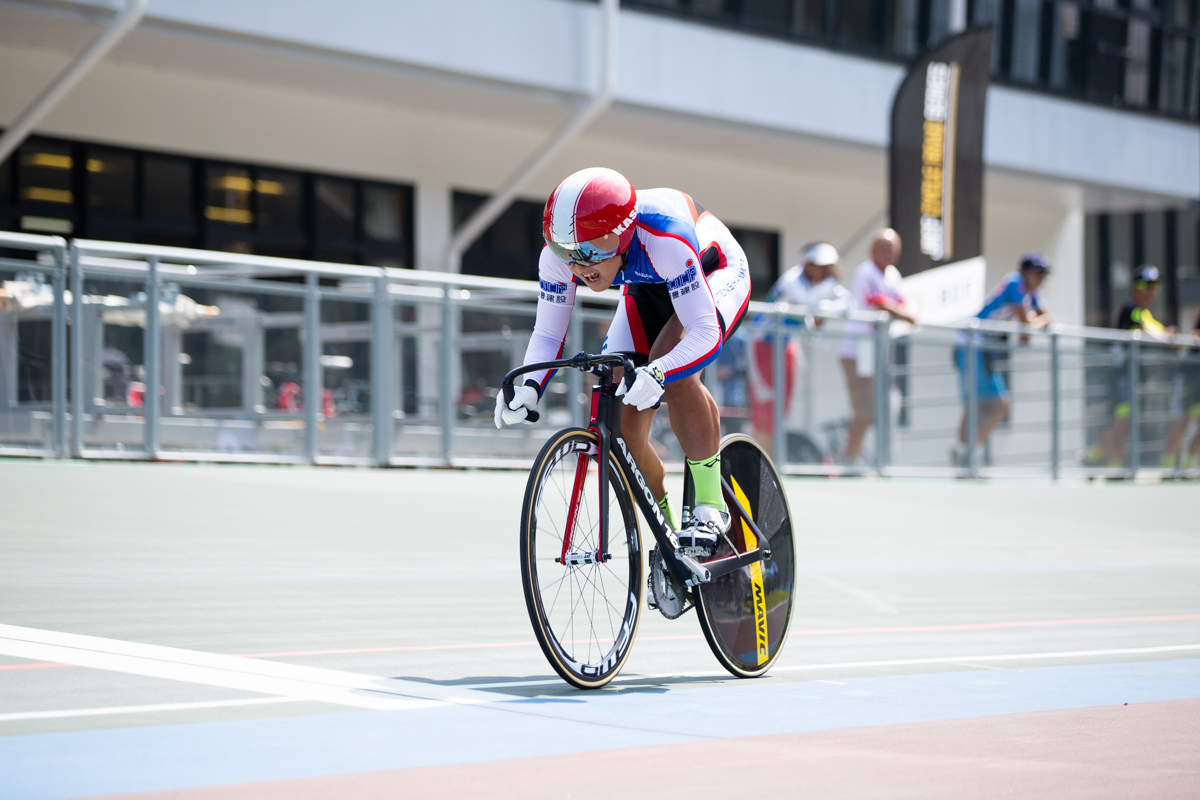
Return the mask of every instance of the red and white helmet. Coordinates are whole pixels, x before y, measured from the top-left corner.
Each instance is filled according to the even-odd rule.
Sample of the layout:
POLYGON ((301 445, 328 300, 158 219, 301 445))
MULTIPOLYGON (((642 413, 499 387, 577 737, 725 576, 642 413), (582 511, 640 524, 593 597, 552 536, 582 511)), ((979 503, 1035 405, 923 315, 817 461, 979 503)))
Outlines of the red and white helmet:
POLYGON ((636 191, 628 180, 618 172, 605 168, 589 168, 574 173, 561 182, 551 194, 545 206, 543 218, 543 235, 554 254, 565 262, 596 263, 626 250, 633 239, 636 218, 636 191), (602 252, 586 244, 611 233, 619 234, 619 245, 614 249, 602 252))

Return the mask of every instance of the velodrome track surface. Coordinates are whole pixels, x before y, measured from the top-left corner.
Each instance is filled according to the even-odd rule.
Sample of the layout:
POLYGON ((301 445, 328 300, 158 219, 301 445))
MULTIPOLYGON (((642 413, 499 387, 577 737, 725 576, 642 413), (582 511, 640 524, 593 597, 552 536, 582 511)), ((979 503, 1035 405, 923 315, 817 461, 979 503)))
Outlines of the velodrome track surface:
POLYGON ((534 643, 520 588, 516 529, 525 476, 515 473, 71 463, 0 461, 0 798, 71 798, 145 793, 179 798, 478 797, 722 796, 751 792, 760 797, 1193 797, 1200 796, 1200 488, 1194 485, 1071 485, 796 479, 787 484, 798 535, 799 603, 785 653, 767 678, 739 682, 719 670, 691 613, 671 623, 647 609, 625 673, 606 690, 584 694, 558 681, 534 643))

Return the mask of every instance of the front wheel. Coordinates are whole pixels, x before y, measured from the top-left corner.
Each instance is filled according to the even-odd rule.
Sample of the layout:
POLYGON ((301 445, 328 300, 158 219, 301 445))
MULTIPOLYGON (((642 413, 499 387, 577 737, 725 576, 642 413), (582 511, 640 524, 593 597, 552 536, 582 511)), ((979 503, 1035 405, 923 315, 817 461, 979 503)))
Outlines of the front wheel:
POLYGON ((566 682, 583 689, 603 687, 617 675, 628 657, 640 617, 643 574, 638 520, 626 477, 612 454, 609 459, 610 486, 604 501, 608 507, 608 553, 599 553, 599 447, 595 432, 570 427, 549 438, 539 453, 530 474, 523 504, 520 547, 524 596, 537 639, 550 664, 566 682))
MULTIPOLYGON (((720 446, 722 476, 770 544, 772 558, 744 567, 693 590, 697 597, 698 615, 703 632, 718 662, 737 677, 756 677, 765 673, 781 653, 790 625, 794 599, 794 549, 791 516, 781 479, 770 459, 757 442, 744 434, 730 434, 723 439, 720 446)), ((756 547, 756 536, 741 518, 727 491, 726 502, 733 519, 729 538, 740 553, 756 547)), ((715 557, 725 557, 733 552, 729 542, 721 542, 715 557)))

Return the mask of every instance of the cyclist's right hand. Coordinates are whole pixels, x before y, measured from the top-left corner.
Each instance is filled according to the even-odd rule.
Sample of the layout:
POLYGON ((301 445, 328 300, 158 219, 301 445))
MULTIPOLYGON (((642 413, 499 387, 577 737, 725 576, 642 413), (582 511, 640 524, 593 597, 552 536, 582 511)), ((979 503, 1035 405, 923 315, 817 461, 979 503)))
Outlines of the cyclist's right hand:
POLYGON ((502 389, 497 395, 494 419, 496 427, 500 429, 504 424, 513 425, 525 420, 530 412, 535 408, 539 398, 538 390, 531 385, 525 385, 514 387, 514 396, 512 401, 506 405, 504 401, 504 393, 502 389))

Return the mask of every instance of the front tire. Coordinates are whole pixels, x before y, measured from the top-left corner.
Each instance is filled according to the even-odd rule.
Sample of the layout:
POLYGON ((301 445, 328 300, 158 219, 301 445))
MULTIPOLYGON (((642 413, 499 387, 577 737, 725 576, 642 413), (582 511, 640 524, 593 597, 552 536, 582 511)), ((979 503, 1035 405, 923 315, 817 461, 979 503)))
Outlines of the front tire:
POLYGON ((578 561, 599 548, 598 438, 594 432, 570 427, 549 438, 537 456, 528 481, 523 505, 520 538, 522 577, 526 603, 537 640, 550 664, 565 681, 583 690, 603 687, 619 673, 629 654, 639 624, 644 577, 638 521, 627 478, 610 453, 608 562, 561 563, 565 534, 576 485, 580 488, 576 522, 567 549, 572 560, 578 561))

